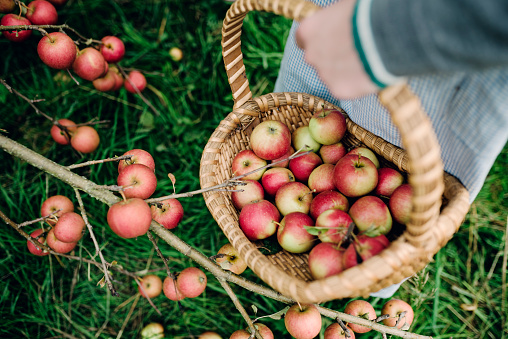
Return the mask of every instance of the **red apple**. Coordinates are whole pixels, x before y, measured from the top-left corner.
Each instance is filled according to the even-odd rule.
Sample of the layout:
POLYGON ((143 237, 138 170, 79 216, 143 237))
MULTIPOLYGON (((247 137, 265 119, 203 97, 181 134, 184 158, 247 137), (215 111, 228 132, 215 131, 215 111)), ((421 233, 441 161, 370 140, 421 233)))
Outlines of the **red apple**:
POLYGON ((316 193, 320 193, 326 191, 335 189, 334 180, 333 182, 334 164, 322 164, 315 168, 311 173, 308 179, 308 187, 316 193))
POLYGON ((292 212, 296 212, 309 213, 310 209, 310 205, 313 197, 312 192, 304 183, 296 182, 290 182, 280 187, 275 196, 275 203, 278 209, 282 215, 286 215, 292 212))
POLYGON ((345 212, 339 209, 329 209, 320 214, 316 220, 316 232, 319 238, 323 242, 329 242, 337 244, 341 244, 343 242, 348 230, 350 226, 353 222, 352 218, 345 212))
POLYGON ((303 182, 307 182, 308 179, 313 170, 323 163, 320 157, 315 152, 312 152, 296 158, 291 159, 288 166, 291 171, 294 175, 297 180, 303 182))
POLYGON ((105 75, 94 80, 93 81, 92 83, 95 89, 99 91, 104 92, 111 91, 114 87, 116 83, 116 79, 114 73, 114 71, 110 71, 108 70, 105 75))
MULTIPOLYGON (((31 241, 27 240, 27 247, 30 253, 31 253, 38 256, 45 256, 49 254, 49 252, 44 252, 42 248, 34 245, 31 241)), ((45 240, 45 236, 38 237, 43 233, 43 229, 37 229, 30 233, 31 238, 35 238, 40 237, 35 241, 37 241, 42 244, 44 244, 45 240)))
POLYGON ((404 330, 408 330, 413 321, 414 317, 414 312, 411 306, 406 302, 402 300, 398 299, 391 299, 384 304, 381 311, 382 316, 383 315, 387 314, 391 317, 383 320, 384 325, 392 327, 396 326, 396 325, 399 320, 402 316, 404 320, 398 323, 397 328, 404 330))
POLYGON ((308 263, 310 271, 314 279, 322 279, 339 273, 344 270, 343 259, 344 250, 337 246, 337 244, 331 243, 319 243, 310 250, 308 259, 308 263))
POLYGON ((348 247, 344 253, 343 260, 345 268, 349 268, 355 266, 359 263, 358 260, 358 256, 362 262, 376 255, 389 246, 389 241, 384 235, 380 235, 376 237, 370 237, 363 235, 359 235, 348 247))
POLYGON ((299 339, 311 339, 315 337, 320 333, 322 324, 321 316, 316 306, 309 304, 295 304, 290 307, 286 313, 284 318, 285 326, 290 335, 299 339))
POLYGON ((364 196, 360 198, 350 207, 349 214, 360 232, 368 236, 373 237, 383 234, 385 235, 392 229, 392 217, 387 205, 379 198, 375 196, 364 196))
POLYGON ((324 163, 336 164, 344 155, 346 155, 347 151, 346 147, 341 142, 329 145, 323 145, 319 150, 319 154, 322 159, 324 163))
POLYGON ((157 179, 153 170, 145 165, 139 164, 133 164, 128 166, 119 173, 117 179, 117 184, 124 187, 124 193, 127 198, 134 198, 147 199, 155 192, 157 185, 157 179))
POLYGON ((211 331, 206 331, 199 335, 198 339, 222 339, 222 338, 218 333, 211 331))
POLYGON ((47 245, 53 250, 58 253, 68 253, 72 251, 76 246, 78 242, 69 243, 63 242, 57 239, 54 233, 54 229, 51 229, 48 233, 46 239, 47 245))
POLYGON ((105 72, 105 59, 99 51, 94 48, 90 47, 86 47, 78 52, 75 60, 72 65, 73 71, 80 77, 86 80, 92 81, 102 76, 105 72))
POLYGON ((177 278, 176 284, 179 291, 187 298, 194 298, 202 294, 206 287, 207 283, 207 278, 204 272, 200 269, 196 267, 188 267, 181 271, 177 278))
POLYGON ((223 255, 219 256, 215 259, 216 263, 220 265, 223 269, 228 270, 238 275, 242 273, 246 270, 247 266, 244 260, 240 257, 238 252, 234 246, 229 243, 227 243, 218 250, 217 255, 223 255))
POLYGON ((262 122, 254 128, 250 136, 250 144, 255 154, 259 157, 266 160, 273 160, 285 155, 289 151, 291 144, 291 133, 288 127, 282 122, 274 120, 268 120, 262 122))
MULTIPOLYGON (((368 302, 364 300, 358 299, 349 302, 344 309, 344 313, 359 317, 368 320, 376 320, 376 313, 374 307, 368 302)), ((371 331, 371 329, 367 327, 351 323, 346 324, 356 333, 365 333, 371 331)))
POLYGON ((85 223, 82 217, 78 214, 74 212, 68 212, 61 215, 58 220, 53 229, 55 237, 59 240, 63 242, 70 243, 74 243, 78 241, 82 238, 84 227, 85 229, 85 223))
POLYGON ((66 145, 70 144, 71 136, 76 130, 77 128, 76 124, 72 121, 67 119, 59 119, 57 122, 61 125, 67 127, 67 133, 62 130, 58 125, 54 124, 51 129, 50 133, 55 142, 59 144, 66 145))
POLYGON ((383 167, 378 169, 378 183, 374 191, 375 194, 381 196, 390 197, 394 190, 398 187, 403 184, 404 178, 400 172, 392 168, 387 167, 383 167))
POLYGON ((349 336, 347 336, 345 331, 344 330, 339 324, 335 322, 328 326, 325 330, 324 335, 324 339, 355 339, 355 335, 353 331, 347 326, 346 327, 349 331, 349 336))
POLYGON ((159 202, 151 206, 152 218, 160 224, 167 229, 173 229, 177 227, 183 218, 184 212, 183 208, 181 204, 178 200, 173 198, 170 198, 159 202))
POLYGON ((278 163, 272 166, 274 168, 279 167, 283 167, 287 168, 289 164, 289 160, 288 158, 295 153, 295 151, 293 147, 291 145, 287 153, 283 155, 279 158, 275 159, 271 161, 272 164, 276 163, 278 163), (283 161, 282 162, 278 162, 281 161, 283 161), (284 161, 281 160, 286 160, 284 161))
POLYGON ((0 13, 9 13, 13 11, 16 7, 16 2, 15 4, 14 0, 0 0, 0 13))
POLYGON ((150 299, 156 297, 160 295, 162 291, 162 280, 156 275, 150 274, 143 277, 140 282, 141 288, 138 284, 138 292, 145 298, 149 297, 150 299))
POLYGON ((100 46, 100 51, 104 57, 105 60, 109 63, 116 63, 122 60, 125 54, 125 46, 122 40, 114 36, 106 36, 101 39, 102 44, 100 46))
POLYGON ((163 292, 165 296, 169 299, 173 301, 179 301, 184 299, 186 298, 182 294, 178 289, 176 283, 174 279, 168 276, 165 277, 163 284, 163 292))
POLYGON ((273 167, 275 168, 270 168, 265 171, 261 179, 261 184, 267 194, 274 197, 278 189, 285 184, 290 182, 294 182, 295 178, 292 172, 288 169, 284 167, 273 167))
POLYGON ((303 253, 309 251, 314 245, 316 237, 307 231, 305 227, 307 226, 314 227, 314 222, 309 215, 301 212, 293 212, 286 215, 280 222, 277 232, 277 239, 282 248, 291 253, 303 253))
POLYGON ((377 168, 381 167, 378 159, 376 155, 373 151, 366 147, 356 147, 348 152, 347 155, 355 154, 356 155, 361 155, 368 158, 373 162, 376 167, 377 168))
POLYGON ((239 215, 239 225, 247 238, 252 241, 257 240, 265 239, 276 233, 277 228, 277 224, 280 220, 280 214, 276 207, 270 202, 266 200, 262 200, 245 205, 239 215))
POLYGON ((79 126, 73 133, 71 137, 71 146, 76 150, 82 153, 90 153, 96 150, 100 143, 100 138, 98 133, 93 127, 89 126, 79 126))
POLYGON ((108 68, 113 72, 112 74, 115 80, 115 84, 111 90, 112 91, 117 91, 121 88, 122 88, 124 84, 124 80, 123 76, 117 67, 111 66, 108 68))
MULTIPOLYGON (((258 332, 262 337, 264 339, 274 339, 274 337, 273 333, 266 325, 259 323, 253 323, 256 328, 258 332)), ((229 339, 248 339, 252 338, 251 336, 250 329, 248 328, 246 329, 238 330, 232 333, 229 339)))
POLYGON ((313 139, 324 145, 329 145, 338 143, 344 136, 347 130, 346 118, 340 111, 333 109, 323 109, 316 112, 311 118, 309 122, 309 131, 313 139))
POLYGON ((35 25, 53 25, 57 23, 58 19, 58 14, 53 4, 47 1, 43 0, 34 0, 28 4, 27 12, 26 13, 26 17, 35 25))
POLYGON ((233 188, 236 190, 243 190, 241 191, 236 191, 231 193, 231 200, 234 206, 239 210, 240 210, 246 205, 250 203, 264 199, 264 191, 263 187, 259 182, 254 180, 247 179, 242 181, 247 185, 238 185, 233 188))
POLYGON ((144 200, 137 198, 131 198, 114 204, 109 209, 107 215, 107 221, 112 231, 121 237, 126 238, 134 238, 146 234, 150 226, 152 219, 151 211, 149 205, 144 200))
POLYGON ((148 152, 142 149, 132 149, 121 155, 132 155, 131 159, 123 160, 119 161, 118 166, 118 171, 119 173, 125 168, 130 165, 135 164, 141 164, 146 166, 150 168, 155 172, 155 163, 152 155, 148 152))
POLYGON ((263 174, 266 169, 259 169, 267 165, 266 160, 262 159, 255 154, 252 150, 243 150, 238 153, 234 156, 232 163, 232 171, 234 177, 240 176, 250 172, 256 171, 252 173, 241 178, 243 179, 260 180, 263 174))
POLYGON ((46 199, 41 206, 41 216, 43 217, 47 216, 58 210, 60 211, 51 215, 53 216, 45 220, 51 225, 55 225, 58 217, 59 217, 65 213, 74 211, 74 206, 71 200, 65 196, 59 195, 55 195, 46 199))
POLYGON ((357 197, 368 194, 376 187, 378 180, 378 175, 376 166, 366 157, 359 155, 352 154, 345 156, 338 161, 334 169, 334 184, 339 191, 347 197, 357 197))
POLYGON ((390 198, 388 204, 393 217, 398 223, 405 224, 409 223, 412 207, 412 187, 408 184, 403 184, 395 189, 390 198))
MULTIPOLYGON (((0 23, 1 26, 10 26, 27 25, 31 25, 30 20, 24 17, 14 14, 7 14, 1 18, 0 23)), ((32 34, 32 30, 15 30, 11 31, 2 31, 2 34, 9 40, 15 42, 20 42, 25 40, 29 38, 32 34)))
POLYGON ((310 210, 310 214, 313 219, 316 220, 320 214, 327 210, 332 209, 338 209, 347 212, 349 209, 349 201, 344 195, 339 192, 335 190, 330 190, 319 193, 313 199, 311 203, 310 210))
POLYGON ((43 63, 52 68, 57 69, 68 69, 72 66, 77 54, 77 50, 73 40, 66 34, 59 32, 53 32, 44 36, 38 43, 37 50, 39 56, 43 63))
POLYGON ((296 129, 292 134, 292 144, 295 150, 300 151, 307 151, 311 150, 314 152, 318 152, 321 146, 321 144, 312 138, 309 130, 309 126, 301 126, 296 129))
POLYGON ((136 91, 142 92, 145 88, 147 84, 147 82, 145 76, 140 72, 136 70, 132 70, 127 76, 127 77, 124 82, 124 86, 125 88, 128 92, 136 94, 138 92, 136 91))

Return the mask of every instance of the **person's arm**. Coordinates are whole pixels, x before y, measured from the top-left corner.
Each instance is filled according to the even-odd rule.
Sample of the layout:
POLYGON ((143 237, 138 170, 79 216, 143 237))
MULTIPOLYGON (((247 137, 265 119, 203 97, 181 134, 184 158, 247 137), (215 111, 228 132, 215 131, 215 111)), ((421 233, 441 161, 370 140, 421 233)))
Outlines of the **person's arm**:
POLYGON ((483 1, 471 0, 357 0, 343 0, 324 9, 302 21, 297 33, 297 41, 305 51, 305 60, 315 68, 323 81, 338 99, 350 98, 372 93, 381 87, 403 80, 405 76, 410 76, 441 72, 467 71, 508 65, 508 0, 487 0, 483 1))

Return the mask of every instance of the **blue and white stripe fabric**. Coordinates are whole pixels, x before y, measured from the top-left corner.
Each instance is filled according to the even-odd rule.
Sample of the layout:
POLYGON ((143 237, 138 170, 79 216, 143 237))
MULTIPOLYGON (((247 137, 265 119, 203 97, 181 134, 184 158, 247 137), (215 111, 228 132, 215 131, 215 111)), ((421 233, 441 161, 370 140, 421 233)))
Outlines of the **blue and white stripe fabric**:
MULTIPOLYGON (((508 68, 497 68, 486 71, 466 73, 454 73, 450 75, 433 75, 407 78, 408 83, 413 92, 421 98, 422 105, 432 122, 441 148, 445 171, 458 178, 470 192, 470 202, 474 200, 480 190, 489 171, 498 155, 502 150, 508 139, 508 68)), ((336 100, 320 80, 315 70, 304 62, 303 51, 296 46, 295 33, 299 23, 294 22, 291 27, 274 92, 303 92, 320 97, 343 108, 354 122, 393 144, 402 147, 399 134, 388 113, 374 95, 352 100, 336 100)), ((313 2, 323 7, 336 1, 330 0, 313 0, 313 2)))

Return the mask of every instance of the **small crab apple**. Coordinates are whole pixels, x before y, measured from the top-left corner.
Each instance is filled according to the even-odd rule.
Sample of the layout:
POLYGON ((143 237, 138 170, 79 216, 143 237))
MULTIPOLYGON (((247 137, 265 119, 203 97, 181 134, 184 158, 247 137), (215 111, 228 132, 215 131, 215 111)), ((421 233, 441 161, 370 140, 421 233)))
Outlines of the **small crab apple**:
POLYGON ((337 244, 331 243, 326 243, 322 242, 313 247, 309 253, 308 263, 311 274, 314 279, 320 279, 335 275, 343 271, 344 270, 343 259, 344 250, 340 248, 337 244))
POLYGON ((250 144, 255 154, 259 157, 265 160, 272 160, 277 159, 284 155, 289 151, 291 144, 291 133, 288 127, 282 122, 275 120, 266 120, 257 125, 253 130, 250 136, 250 144))
POLYGON ((70 138, 77 128, 76 124, 72 121, 68 119, 60 119, 56 122, 61 125, 66 127, 67 131, 67 133, 62 130, 58 125, 54 124, 53 125, 50 131, 50 133, 55 142, 59 144, 66 145, 70 144, 70 138))
POLYGON ((311 203, 310 209, 310 213, 311 217, 315 220, 319 217, 320 214, 329 209, 339 209, 346 212, 349 210, 349 202, 347 198, 342 194, 336 190, 330 190, 319 193, 313 199, 311 203))
POLYGON ((131 158, 119 161, 118 166, 118 171, 119 173, 125 168, 130 165, 135 164, 141 164, 146 166, 150 168, 155 172, 155 164, 154 159, 150 153, 142 149, 132 149, 122 154, 122 156, 129 155, 133 156, 131 158))
POLYGON ((413 321, 414 317, 414 312, 411 306, 406 302, 402 300, 398 299, 391 299, 386 302, 383 306, 381 312, 382 315, 388 314, 390 317, 383 320, 384 325, 392 327, 396 326, 400 329, 404 330, 408 330, 413 321), (402 316, 404 320, 399 321, 402 316), (397 326, 397 321, 399 323, 397 326))
POLYGON ((256 171, 246 176, 242 177, 242 179, 260 180, 263 174, 266 169, 259 169, 267 165, 267 161, 259 157, 251 150, 243 150, 236 154, 232 161, 232 168, 233 176, 240 176, 250 172, 256 171))
POLYGON ((61 215, 58 220, 53 229, 56 238, 62 242, 71 243, 79 241, 82 237, 85 223, 82 217, 78 214, 74 212, 68 212, 61 215))
POLYGON ((244 260, 240 257, 238 252, 234 246, 230 243, 226 243, 218 250, 217 257, 215 260, 217 264, 219 264, 223 269, 228 270, 238 275, 242 273, 246 270, 247 266, 244 260))
POLYGON ((128 92, 136 94, 138 92, 136 91, 142 92, 145 88, 147 85, 147 81, 145 77, 140 71, 135 70, 130 72, 124 82, 124 86, 125 88, 128 92))
POLYGON ((13 11, 16 7, 16 4, 14 0, 0 0, 0 13, 9 13, 13 11))
POLYGON ((61 195, 55 195, 48 198, 42 203, 41 208, 41 216, 45 217, 51 214, 53 215, 45 221, 51 225, 56 225, 56 219, 65 213, 74 211, 74 206, 71 200, 65 196, 61 195), (53 212, 58 211, 57 214, 53 212))
POLYGON ((121 237, 126 238, 134 238, 146 234, 150 226, 152 219, 151 211, 149 205, 144 200, 137 198, 130 198, 116 203, 109 208, 107 215, 107 221, 112 231, 121 237))
POLYGON ((320 333, 322 324, 322 318, 317 308, 312 304, 294 304, 289 308, 284 317, 285 326, 290 335, 299 339, 311 339, 316 337, 320 333))
POLYGON ((87 47, 77 52, 76 58, 72 65, 73 71, 80 77, 88 81, 92 81, 104 75, 105 73, 105 60, 103 56, 99 51, 92 47, 87 47))
POLYGON ((141 339, 164 339, 164 328, 160 323, 152 322, 143 327, 143 328, 140 333, 141 337, 141 339))
POLYGON ((335 322, 328 326, 325 330, 324 335, 324 339, 355 339, 355 335, 353 331, 347 326, 346 327, 349 331, 349 336, 346 335, 346 333, 339 323, 335 322))
POLYGON ((105 60, 110 63, 116 63, 122 60, 125 54, 125 46, 122 40, 117 37, 113 36, 106 36, 101 39, 102 43, 100 47, 100 51, 104 57, 105 60))
POLYGON ((141 164, 133 164, 128 166, 118 174, 117 180, 117 184, 124 187, 124 193, 127 198, 136 198, 147 199, 155 192, 157 185, 157 179, 155 174, 151 168, 141 164))
MULTIPOLYGON (((31 25, 30 20, 24 17, 13 14, 5 14, 0 21, 0 26, 31 25)), ((15 30, 11 31, 2 31, 3 36, 11 41, 16 42, 20 42, 25 40, 29 38, 32 34, 32 30, 15 30)))
POLYGON ((236 209, 240 210, 246 205, 250 203, 264 199, 264 194, 265 192, 262 185, 258 181, 247 179, 243 179, 242 182, 246 185, 238 185, 234 187, 235 191, 231 193, 231 201, 236 209))
POLYGON ((183 208, 180 202, 177 199, 171 198, 159 202, 151 206, 152 218, 160 224, 167 229, 172 229, 176 228, 183 218, 184 212, 183 208))
POLYGON ((207 283, 207 278, 204 272, 200 269, 196 267, 188 267, 181 271, 177 278, 176 284, 178 289, 185 297, 190 298, 194 298, 202 294, 206 287, 207 283))
POLYGON ((157 275, 149 274, 141 278, 140 284, 141 286, 138 285, 138 290, 141 295, 146 298, 154 298, 160 295, 162 291, 162 280, 157 275))
POLYGON ((303 253, 309 251, 314 245, 316 237, 308 232, 305 227, 310 227, 314 226, 314 222, 309 215, 301 212, 293 212, 284 216, 279 225, 277 232, 277 239, 282 248, 291 253, 303 253))
POLYGON ((38 43, 37 50, 39 56, 43 63, 52 68, 57 69, 67 69, 71 68, 73 63, 75 60, 77 52, 76 46, 73 40, 66 34, 59 32, 53 32, 44 36, 38 43))
POLYGON ((53 4, 45 0, 34 0, 28 4, 26 16, 34 25, 53 25, 57 23, 58 19, 58 14, 56 9, 53 4))
POLYGON ((166 276, 163 283, 163 292, 165 296, 169 299, 173 301, 179 301, 185 299, 185 297, 178 289, 176 282, 172 277, 166 276))
POLYGON ((98 133, 93 127, 89 126, 79 126, 73 133, 71 137, 71 145, 76 151, 87 154, 92 152, 96 150, 100 143, 100 138, 98 133))
POLYGON ((51 229, 48 233, 46 237, 46 241, 48 246, 53 250, 58 253, 68 253, 72 251, 76 246, 77 242, 68 243, 61 241, 57 239, 54 233, 54 229, 51 229))
MULTIPOLYGON (((31 253, 38 256, 45 256, 49 254, 49 252, 44 252, 42 248, 34 245, 31 241, 27 240, 27 247, 30 253, 31 253)), ((39 235, 40 237, 35 240, 42 244, 44 244, 45 240, 45 236, 40 236, 44 231, 41 229, 37 229, 30 233, 31 238, 37 238, 39 235)))
POLYGON ((292 172, 288 169, 284 167, 273 167, 275 168, 270 168, 265 171, 261 179, 261 184, 267 194, 273 197, 276 193, 278 189, 288 182, 295 182, 295 177, 292 172))
MULTIPOLYGON (((345 306, 344 313, 362 318, 368 320, 376 320, 376 313, 374 308, 369 302, 359 299, 351 301, 345 306)), ((365 333, 371 331, 371 328, 351 323, 346 324, 356 333, 365 333)))
POLYGON ((252 241, 265 239, 276 233, 277 228, 277 224, 280 220, 280 214, 276 206, 267 200, 261 200, 246 205, 241 209, 239 216, 239 225, 247 238, 252 241))

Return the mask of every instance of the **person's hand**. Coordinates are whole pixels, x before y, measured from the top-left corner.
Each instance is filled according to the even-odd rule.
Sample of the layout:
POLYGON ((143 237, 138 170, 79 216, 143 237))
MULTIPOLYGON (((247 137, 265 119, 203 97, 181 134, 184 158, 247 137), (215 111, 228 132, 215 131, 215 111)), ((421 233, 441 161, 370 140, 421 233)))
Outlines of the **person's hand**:
POLYGON ((305 51, 305 61, 315 68, 320 78, 328 87, 333 95, 340 99, 349 99, 377 92, 378 88, 370 79, 364 68, 354 45, 351 26, 353 12, 356 0, 343 0, 319 11, 302 21, 296 33, 297 44, 305 51))

